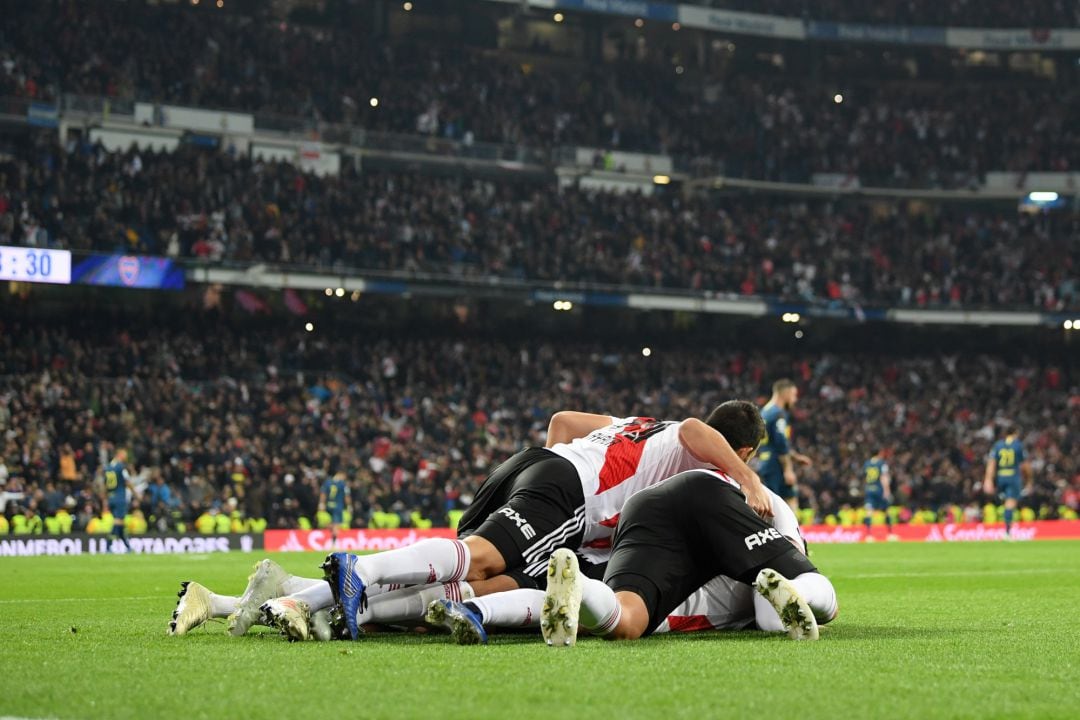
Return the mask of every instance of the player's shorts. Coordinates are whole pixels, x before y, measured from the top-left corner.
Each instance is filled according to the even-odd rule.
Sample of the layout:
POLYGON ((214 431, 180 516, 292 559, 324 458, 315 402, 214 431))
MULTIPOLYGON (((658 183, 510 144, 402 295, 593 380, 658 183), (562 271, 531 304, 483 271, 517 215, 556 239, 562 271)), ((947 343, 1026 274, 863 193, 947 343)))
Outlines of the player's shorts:
POLYGON ((337 508, 332 508, 328 509, 331 519, 332 524, 336 526, 344 523, 344 507, 339 507, 337 508))
POLYGON ((725 575, 744 583, 752 583, 760 570, 769 567, 789 578, 807 572, 816 572, 815 566, 786 539, 751 510, 740 490, 710 473, 690 470, 633 495, 623 508, 604 580, 615 591, 632 591, 642 597, 650 614, 646 634, 652 633, 670 613, 707 582, 718 575, 725 575))
POLYGON ((764 485, 775 494, 784 499, 796 497, 796 486, 788 485, 784 480, 782 473, 776 473, 769 472, 760 475, 764 485))
POLYGON ((114 518, 114 528, 116 523, 123 523, 127 513, 127 505, 118 503, 109 503, 109 509, 114 518))
POLYGON ((1018 500, 1021 495, 1021 484, 1019 476, 1009 478, 998 478, 996 481, 998 493, 1010 500, 1018 500))
POLYGON ((516 454, 497 467, 481 486, 474 501, 460 518, 458 537, 476 535, 489 541, 497 548, 506 563, 507 573, 516 579, 522 587, 537 587, 532 583, 521 585, 526 577, 543 579, 549 557, 554 550, 561 548, 577 549, 582 542, 585 523, 583 490, 578 472, 571 462, 543 448, 530 448, 516 454))
POLYGON ((867 489, 865 496, 865 507, 870 510, 877 511, 884 511, 888 509, 889 505, 882 490, 875 490, 867 489))

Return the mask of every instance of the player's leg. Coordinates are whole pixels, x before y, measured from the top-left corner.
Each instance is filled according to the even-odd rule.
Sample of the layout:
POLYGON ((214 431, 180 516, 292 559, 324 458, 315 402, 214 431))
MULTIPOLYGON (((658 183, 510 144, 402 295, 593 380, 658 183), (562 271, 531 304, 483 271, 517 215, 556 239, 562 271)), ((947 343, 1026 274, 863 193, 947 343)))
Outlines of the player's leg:
POLYGON ((1018 505, 1018 501, 1020 494, 1020 484, 1018 480, 1013 480, 1006 483, 1000 483, 1002 492, 1005 496, 1004 511, 1004 518, 1006 537, 1011 538, 1016 509, 1018 505))
MULTIPOLYGON (((676 480, 670 479, 664 483, 641 491, 630 498, 623 508, 603 581, 584 576, 575 555, 561 551, 554 553, 549 564, 546 595, 540 627, 548 644, 557 647, 575 644, 578 624, 591 633, 610 639, 635 639, 647 634, 660 625, 669 613, 709 579, 693 567, 689 543, 690 539, 677 503, 683 499, 676 480)), ((715 482, 723 482, 711 475, 715 482)))
POLYGON ((864 507, 864 517, 863 522, 866 529, 865 541, 869 541, 873 540, 872 533, 872 525, 874 509, 874 505, 868 494, 864 507))
POLYGON ((226 618, 234 611, 239 598, 234 596, 218 595, 199 583, 191 581, 186 581, 181 583, 177 604, 169 624, 168 635, 181 636, 211 619, 226 618))
POLYGON ((112 534, 115 538, 122 541, 128 553, 132 553, 133 551, 127 536, 125 523, 126 517, 126 508, 119 506, 111 508, 114 519, 112 534))
MULTIPOLYGON (((819 625, 832 621, 838 614, 838 603, 835 590, 827 577, 818 573, 804 573, 793 577, 790 581, 805 600, 819 625)), ((759 629, 769 632, 785 632, 785 625, 775 607, 760 592, 754 595, 754 610, 755 622, 759 629)))
MULTIPOLYGON (((361 557, 337 553, 328 558, 327 571, 337 601, 343 604, 347 621, 359 611, 366 585, 373 583, 428 584, 432 582, 449 582, 481 580, 501 574, 508 567, 519 567, 540 560, 554 548, 564 544, 578 544, 584 523, 583 499, 579 476, 571 463, 545 450, 534 449, 520 454, 506 463, 515 462, 513 485, 506 503, 488 516, 471 535, 462 540, 425 540, 407 548, 361 557)), ((349 626, 355 637, 357 627, 349 626)))

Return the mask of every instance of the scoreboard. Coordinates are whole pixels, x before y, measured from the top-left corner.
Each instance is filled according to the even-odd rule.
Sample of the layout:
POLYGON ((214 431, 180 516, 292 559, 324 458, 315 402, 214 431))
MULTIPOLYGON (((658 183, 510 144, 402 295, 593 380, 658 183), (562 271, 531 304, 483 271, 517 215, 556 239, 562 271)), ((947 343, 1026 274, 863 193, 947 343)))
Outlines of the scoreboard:
POLYGON ((27 247, 0 246, 0 281, 5 280, 38 283, 71 284, 72 255, 70 251, 27 247))

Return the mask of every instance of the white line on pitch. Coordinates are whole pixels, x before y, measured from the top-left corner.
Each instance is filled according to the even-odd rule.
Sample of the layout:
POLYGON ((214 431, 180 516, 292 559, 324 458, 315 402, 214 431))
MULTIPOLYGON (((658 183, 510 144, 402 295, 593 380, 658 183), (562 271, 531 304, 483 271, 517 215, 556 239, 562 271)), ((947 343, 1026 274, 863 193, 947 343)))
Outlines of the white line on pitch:
MULTIPOLYGON (((169 596, 165 593, 159 595, 149 596, 100 597, 86 598, 51 598, 45 599, 39 598, 35 599, 31 598, 17 599, 0 599, 0 604, 43 603, 72 602, 81 602, 112 601, 116 600, 123 601, 138 601, 156 599, 164 599, 169 596)), ((0 720, 6 719, 0 716, 0 720)))
POLYGON ((948 577, 981 576, 1013 575, 1028 574, 1047 574, 1061 572, 1058 568, 1052 569, 1030 568, 1026 569, 1006 570, 1001 569, 995 570, 984 570, 941 572, 879 573, 842 575, 834 576, 843 579, 863 579, 905 577, 948 577))

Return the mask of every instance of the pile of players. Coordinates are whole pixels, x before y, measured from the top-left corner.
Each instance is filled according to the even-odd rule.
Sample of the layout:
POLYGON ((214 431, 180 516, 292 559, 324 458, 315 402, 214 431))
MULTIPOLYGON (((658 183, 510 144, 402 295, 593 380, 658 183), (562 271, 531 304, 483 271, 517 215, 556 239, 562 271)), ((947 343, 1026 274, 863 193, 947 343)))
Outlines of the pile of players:
POLYGON ((324 563, 325 578, 294 577, 268 559, 258 563, 242 597, 222 596, 195 582, 185 582, 168 632, 180 636, 213 618, 227 618, 229 633, 239 637, 256 623, 276 627, 290 640, 358 639, 368 627, 442 625, 459 644, 486 643, 488 628, 539 628, 549 646, 575 645, 578 629, 610 639, 635 639, 658 632, 749 628, 786 633, 794 639, 818 639, 818 626, 835 618, 838 610, 834 587, 807 558, 806 545, 790 507, 746 465, 767 436, 765 422, 754 404, 733 399, 718 406, 705 420, 672 421, 560 411, 551 418, 546 447, 524 449, 491 472, 459 525, 458 539, 427 539, 405 548, 364 556, 333 552, 324 563))

